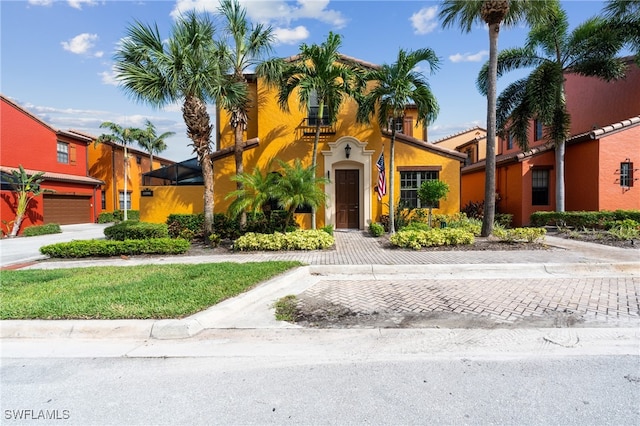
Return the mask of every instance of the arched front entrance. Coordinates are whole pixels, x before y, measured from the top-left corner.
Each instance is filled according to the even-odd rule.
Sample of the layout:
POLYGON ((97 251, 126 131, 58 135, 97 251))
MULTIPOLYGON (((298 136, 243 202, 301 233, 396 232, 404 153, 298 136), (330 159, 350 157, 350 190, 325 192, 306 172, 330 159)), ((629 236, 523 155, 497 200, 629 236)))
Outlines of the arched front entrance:
POLYGON ((329 178, 330 182, 324 186, 328 201, 325 206, 325 222, 339 229, 365 229, 367 222, 371 217, 371 199, 372 189, 371 182, 372 158, 374 151, 365 149, 367 144, 359 141, 355 138, 350 136, 346 136, 328 144, 330 149, 322 152, 324 159, 324 174, 329 178))

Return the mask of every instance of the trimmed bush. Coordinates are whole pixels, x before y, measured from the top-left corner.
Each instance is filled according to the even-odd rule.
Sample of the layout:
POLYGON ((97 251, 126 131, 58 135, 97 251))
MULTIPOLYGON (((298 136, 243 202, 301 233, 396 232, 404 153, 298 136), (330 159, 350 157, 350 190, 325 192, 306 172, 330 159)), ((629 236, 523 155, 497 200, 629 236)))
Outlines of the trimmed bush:
POLYGON ((185 253, 189 248, 191 244, 187 241, 182 239, 160 238, 151 238, 153 239, 116 241, 112 240, 81 240, 54 244, 41 247, 40 252, 45 255, 56 258, 106 257, 124 255, 153 254, 180 254, 185 253))
POLYGON ((165 238, 169 237, 167 224, 161 224, 132 221, 124 221, 106 228, 105 228, 104 233, 107 239, 120 241, 127 240, 134 240, 156 238, 165 238))
POLYGON ((512 229, 494 228, 493 235, 501 240, 509 242, 524 241, 531 243, 536 242, 543 239, 546 234, 546 229, 538 227, 539 228, 516 228, 512 229))
POLYGON ((196 238, 202 238, 204 231, 204 216, 203 212, 198 214, 173 214, 169 215, 166 222, 169 236, 173 238, 183 238, 190 241, 196 238))
POLYGON ((390 242, 394 245, 403 248, 410 248, 418 250, 424 247, 451 245, 461 245, 472 244, 475 240, 474 234, 463 229, 450 228, 440 229, 435 228, 429 230, 409 229, 400 231, 390 237, 390 242))
POLYGON ((276 232, 272 234, 268 234, 248 233, 238 238, 233 245, 234 250, 242 251, 265 250, 271 251, 290 250, 312 250, 325 249, 331 246, 335 243, 334 237, 321 230, 298 230, 293 232, 285 233, 276 232))
POLYGON ((369 230, 371 234, 375 237, 379 237, 383 235, 385 231, 384 227, 382 224, 375 222, 371 222, 369 226, 369 230))
POLYGON ((103 212, 99 214, 97 222, 101 224, 106 223, 111 223, 116 221, 113 212, 103 212))
POLYGON ((547 226, 566 227, 596 229, 607 229, 615 225, 615 221, 622 221, 628 218, 640 223, 640 210, 626 210, 606 211, 582 211, 560 212, 552 212, 542 211, 533 213, 530 217, 531 226, 547 226))
POLYGON ((25 228, 22 235, 25 237, 29 237, 34 236, 51 234, 60 233, 62 232, 59 224, 52 223, 48 224, 36 226, 32 226, 25 228))

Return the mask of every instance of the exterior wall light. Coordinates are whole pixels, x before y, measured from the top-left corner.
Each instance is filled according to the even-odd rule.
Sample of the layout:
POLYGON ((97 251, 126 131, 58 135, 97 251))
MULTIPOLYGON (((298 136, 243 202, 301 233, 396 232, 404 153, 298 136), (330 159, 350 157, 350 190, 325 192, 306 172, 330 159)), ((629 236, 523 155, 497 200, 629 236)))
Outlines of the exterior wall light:
POLYGON ((345 147, 345 155, 347 159, 350 157, 351 150, 351 146, 347 143, 347 145, 345 147))

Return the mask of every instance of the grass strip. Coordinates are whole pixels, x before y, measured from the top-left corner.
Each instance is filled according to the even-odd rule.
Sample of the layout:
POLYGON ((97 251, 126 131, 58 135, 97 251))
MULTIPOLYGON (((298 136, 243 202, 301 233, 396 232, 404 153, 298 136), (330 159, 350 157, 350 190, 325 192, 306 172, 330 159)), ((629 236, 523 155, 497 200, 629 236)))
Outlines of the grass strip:
POLYGON ((255 263, 231 263, 152 265, 121 267, 100 267, 45 270, 25 270, 3 271, 0 287, 0 319, 159 319, 180 318, 191 315, 250 289, 259 283, 300 265, 299 262, 274 261, 255 263))

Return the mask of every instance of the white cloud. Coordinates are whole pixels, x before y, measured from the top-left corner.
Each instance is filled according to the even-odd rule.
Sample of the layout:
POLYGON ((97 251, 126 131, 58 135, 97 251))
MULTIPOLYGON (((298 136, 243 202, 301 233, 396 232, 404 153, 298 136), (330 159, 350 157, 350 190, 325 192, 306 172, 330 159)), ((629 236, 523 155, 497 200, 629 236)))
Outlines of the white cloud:
POLYGON ((286 44, 296 44, 305 39, 309 37, 309 31, 303 26, 299 26, 294 28, 274 28, 274 35, 277 43, 286 44))
POLYGON ((438 6, 431 6, 433 7, 423 8, 413 14, 409 19, 411 22, 414 29, 414 33, 422 35, 427 34, 431 32, 438 27, 437 14, 438 6))
POLYGON ((104 56, 102 51, 91 52, 98 38, 97 34, 82 33, 78 35, 67 41, 60 42, 65 50, 75 54, 99 57, 104 56))
POLYGON ((94 6, 98 3, 94 0, 68 0, 68 4, 72 7, 81 10, 83 5, 94 6))
MULTIPOLYGON (((314 19, 328 24, 338 29, 344 27, 348 20, 338 11, 327 8, 330 0, 299 0, 293 4, 284 0, 252 1, 240 0, 241 5, 245 7, 249 20, 260 23, 284 26, 288 26, 293 22, 302 19, 314 19)), ((202 11, 216 13, 220 4, 219 0, 177 0, 175 6, 170 15, 175 19, 189 10, 202 11)))
POLYGON ((119 83, 114 66, 113 65, 110 71, 104 71, 98 74, 101 78, 102 83, 108 85, 118 86, 120 84, 119 83))
POLYGON ((27 2, 31 5, 38 6, 48 6, 52 5, 53 1, 54 0, 30 0, 27 2))
POLYGON ((465 53, 463 54, 459 53, 449 56, 450 60, 455 63, 462 62, 478 62, 483 61, 485 57, 488 57, 489 51, 483 50, 476 53, 465 53))

